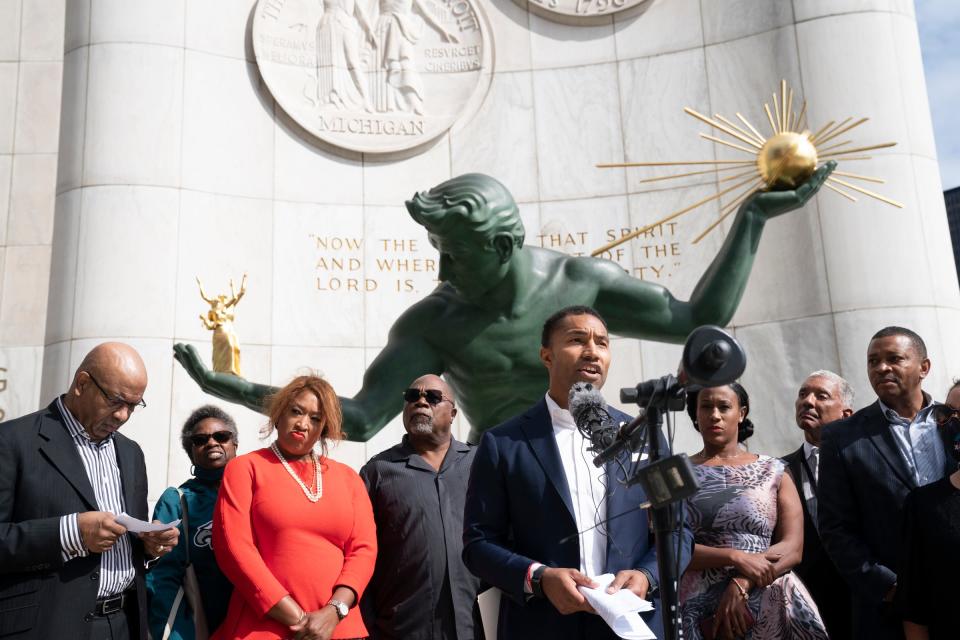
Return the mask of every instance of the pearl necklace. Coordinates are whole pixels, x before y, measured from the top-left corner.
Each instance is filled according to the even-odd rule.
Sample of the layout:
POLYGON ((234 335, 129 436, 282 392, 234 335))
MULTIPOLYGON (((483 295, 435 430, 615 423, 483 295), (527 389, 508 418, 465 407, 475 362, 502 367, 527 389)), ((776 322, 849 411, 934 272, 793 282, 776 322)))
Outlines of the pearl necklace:
POLYGON ((316 493, 311 492, 296 472, 291 467, 284 457, 275 441, 271 444, 270 448, 280 461, 283 466, 287 471, 299 485, 310 502, 315 503, 319 500, 322 495, 322 479, 317 455, 315 451, 311 451, 311 455, 314 465, 315 473, 316 493))

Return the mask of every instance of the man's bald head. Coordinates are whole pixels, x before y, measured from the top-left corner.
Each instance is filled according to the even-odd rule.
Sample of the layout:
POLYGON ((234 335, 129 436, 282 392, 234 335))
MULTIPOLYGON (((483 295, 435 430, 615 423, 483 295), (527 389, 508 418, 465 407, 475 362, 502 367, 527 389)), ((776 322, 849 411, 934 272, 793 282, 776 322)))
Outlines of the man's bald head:
POLYGON ((97 346, 86 355, 75 373, 72 383, 66 395, 65 404, 67 408, 95 441, 102 440, 118 429, 127 421, 135 408, 143 405, 142 400, 147 384, 146 368, 138 352, 126 343, 108 342, 97 346))

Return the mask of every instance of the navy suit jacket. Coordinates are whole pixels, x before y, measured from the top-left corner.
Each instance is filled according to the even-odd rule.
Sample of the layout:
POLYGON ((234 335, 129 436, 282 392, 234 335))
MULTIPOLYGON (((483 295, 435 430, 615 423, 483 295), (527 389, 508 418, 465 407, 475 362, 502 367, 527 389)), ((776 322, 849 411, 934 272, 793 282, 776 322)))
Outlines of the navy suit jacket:
MULTIPOLYGON (((528 599, 524 592, 524 578, 533 561, 560 568, 580 568, 580 559, 576 524, 568 486, 545 399, 528 410, 484 434, 476 454, 467 491, 464 519, 464 563, 477 577, 503 591, 498 630, 500 640, 543 638, 566 640, 617 638, 596 615, 584 613, 563 616, 545 599, 528 599), (573 535, 566 543, 560 541, 573 535)), ((625 569, 644 569, 659 580, 653 539, 646 510, 636 510, 608 522, 606 572, 613 573, 625 569)), ((627 489, 615 481, 617 465, 608 464, 607 518, 625 513, 647 500, 639 484, 627 489)), ((686 526, 682 533, 680 575, 689 563, 693 545, 692 532, 686 526)), ((659 599, 654 598, 655 611, 643 616, 656 635, 662 636, 659 599)), ((628 421, 630 417, 608 406, 615 421, 628 421)))
MULTIPOLYGON (((99 509, 79 453, 65 426, 55 403, 51 403, 46 409, 0 424, 0 639, 45 640, 56 638, 87 639, 91 632, 90 619, 85 616, 94 609, 99 584, 100 554, 95 553, 66 562, 62 561, 59 528, 60 516, 99 509)), ((147 520, 147 478, 143 454, 137 443, 115 432, 115 447, 127 513, 139 519, 147 520)), ((129 620, 133 637, 145 639, 147 635, 143 544, 134 534, 127 534, 131 541, 137 599, 137 618, 129 620)))
MULTIPOLYGON (((803 552, 801 563, 792 570, 803 582, 808 589, 816 604, 830 636, 839 640, 851 637, 851 618, 850 589, 839 573, 823 547, 820 536, 803 494, 802 484, 804 476, 803 469, 804 449, 802 445, 799 449, 783 457, 799 492, 802 506, 804 522, 803 552)), ((814 490, 819 504, 820 497, 815 486, 814 490)))
POLYGON ((896 580, 902 541, 902 507, 905 497, 916 485, 896 444, 893 433, 877 401, 849 417, 826 426, 822 438, 818 487, 818 517, 820 538, 829 556, 851 588, 853 637, 874 640, 898 639, 903 637, 902 623, 882 601, 896 580))

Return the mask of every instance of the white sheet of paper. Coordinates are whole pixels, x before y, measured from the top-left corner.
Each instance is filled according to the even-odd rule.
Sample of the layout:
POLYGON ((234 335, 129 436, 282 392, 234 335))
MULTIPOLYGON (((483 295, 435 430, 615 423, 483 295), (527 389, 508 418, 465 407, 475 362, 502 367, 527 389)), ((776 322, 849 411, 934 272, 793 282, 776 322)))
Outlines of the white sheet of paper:
POLYGON ((137 519, 123 512, 121 515, 116 517, 115 521, 125 527, 129 532, 138 533, 162 531, 175 527, 180 523, 180 519, 164 524, 156 524, 137 519))
POLYGON ((592 578, 599 586, 595 588, 577 587, 594 609, 617 635, 625 640, 656 640, 656 637, 637 613, 650 611, 654 608, 652 603, 639 597, 631 591, 622 589, 613 594, 606 593, 606 589, 614 578, 614 574, 606 574, 592 578))
POLYGON ((492 587, 478 594, 478 600, 483 627, 486 640, 496 640, 499 615, 499 610, 502 593, 499 589, 492 587))

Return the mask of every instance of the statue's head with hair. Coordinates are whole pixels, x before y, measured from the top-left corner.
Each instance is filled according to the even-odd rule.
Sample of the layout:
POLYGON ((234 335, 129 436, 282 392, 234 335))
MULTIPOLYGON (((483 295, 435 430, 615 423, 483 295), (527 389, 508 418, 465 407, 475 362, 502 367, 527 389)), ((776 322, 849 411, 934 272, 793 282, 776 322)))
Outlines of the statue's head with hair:
POLYGON ((427 229, 430 242, 440 253, 440 279, 449 282, 466 298, 475 299, 496 285, 507 272, 511 258, 523 245, 525 232, 518 208, 509 190, 501 183, 490 176, 475 173, 458 176, 442 183, 426 192, 418 192, 405 204, 412 218, 427 229))
POLYGON ((525 232, 516 203, 508 189, 496 179, 483 174, 474 173, 459 176, 444 182, 426 192, 418 192, 405 204, 413 219, 426 228, 431 235, 460 240, 470 235, 490 243, 497 234, 506 233, 512 237, 516 246, 522 246, 525 232))

